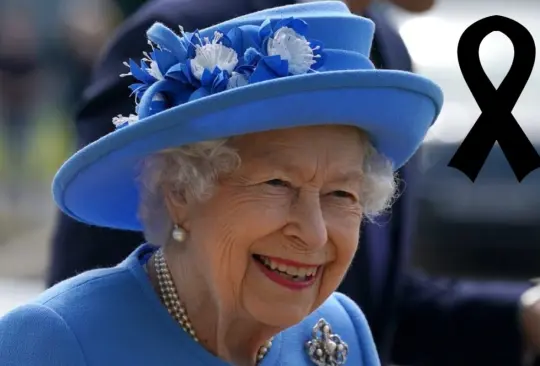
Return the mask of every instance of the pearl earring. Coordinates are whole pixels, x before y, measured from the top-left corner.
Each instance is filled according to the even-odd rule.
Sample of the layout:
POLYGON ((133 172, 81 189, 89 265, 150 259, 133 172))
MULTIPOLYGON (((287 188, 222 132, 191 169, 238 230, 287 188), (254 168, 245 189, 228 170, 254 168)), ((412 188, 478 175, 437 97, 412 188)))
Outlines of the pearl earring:
POLYGON ((181 227, 175 224, 174 227, 174 229, 172 231, 172 237, 175 241, 180 242, 180 243, 185 241, 187 234, 187 232, 181 227))

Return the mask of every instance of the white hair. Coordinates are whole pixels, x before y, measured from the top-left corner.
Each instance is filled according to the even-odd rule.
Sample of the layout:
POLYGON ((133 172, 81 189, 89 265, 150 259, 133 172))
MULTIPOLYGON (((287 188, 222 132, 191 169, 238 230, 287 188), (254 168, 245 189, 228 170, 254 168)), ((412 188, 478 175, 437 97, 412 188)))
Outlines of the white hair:
MULTIPOLYGON (((164 186, 172 190, 175 195, 180 198, 191 197, 201 201, 210 197, 218 176, 232 172, 240 166, 241 160, 236 150, 227 145, 227 140, 215 140, 197 143, 163 151, 153 155, 145 160, 140 174, 140 187, 141 203, 139 209, 139 217, 142 223, 146 240, 156 245, 165 245, 169 240, 173 225, 165 204, 163 193, 164 186)), ((390 161, 376 151, 366 138, 363 171, 364 175, 362 201, 364 218, 371 221, 378 215, 389 209, 396 196, 397 179, 393 171, 390 161)))

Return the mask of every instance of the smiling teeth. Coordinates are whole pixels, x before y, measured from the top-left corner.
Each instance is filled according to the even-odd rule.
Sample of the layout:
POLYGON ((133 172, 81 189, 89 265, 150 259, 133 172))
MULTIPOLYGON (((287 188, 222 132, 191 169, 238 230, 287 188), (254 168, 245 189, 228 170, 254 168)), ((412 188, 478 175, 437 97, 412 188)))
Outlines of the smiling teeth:
POLYGON ((280 272, 285 273, 291 276, 301 277, 301 278, 314 276, 317 272, 318 267, 308 267, 310 268, 302 267, 298 267, 276 262, 266 257, 260 256, 261 260, 265 265, 273 270, 277 270, 280 272))

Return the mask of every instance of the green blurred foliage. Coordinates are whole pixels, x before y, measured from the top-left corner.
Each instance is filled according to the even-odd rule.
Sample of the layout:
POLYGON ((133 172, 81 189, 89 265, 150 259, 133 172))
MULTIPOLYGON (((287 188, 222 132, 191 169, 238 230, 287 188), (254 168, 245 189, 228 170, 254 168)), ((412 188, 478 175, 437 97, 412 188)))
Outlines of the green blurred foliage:
POLYGON ((48 111, 43 113, 34 121, 30 136, 28 153, 24 158, 22 167, 11 167, 9 162, 10 156, 10 152, 6 148, 6 141, 0 138, 0 179, 7 179, 12 172, 14 168, 24 172, 25 179, 30 179, 44 182, 49 181, 66 158, 73 152, 74 146, 74 136, 70 121, 67 116, 57 111, 48 111))

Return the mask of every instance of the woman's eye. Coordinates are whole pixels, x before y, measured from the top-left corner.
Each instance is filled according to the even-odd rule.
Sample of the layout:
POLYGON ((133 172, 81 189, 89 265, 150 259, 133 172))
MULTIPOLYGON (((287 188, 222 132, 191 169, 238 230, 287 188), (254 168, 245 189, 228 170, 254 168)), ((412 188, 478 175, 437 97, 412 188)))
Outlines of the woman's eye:
POLYGON ((274 179, 270 180, 265 182, 265 183, 272 186, 277 187, 287 187, 287 188, 291 186, 290 183, 280 179, 274 179))
POLYGON ((339 190, 337 191, 332 192, 333 195, 339 198, 348 198, 354 200, 357 198, 352 194, 348 192, 344 191, 341 191, 339 190))

